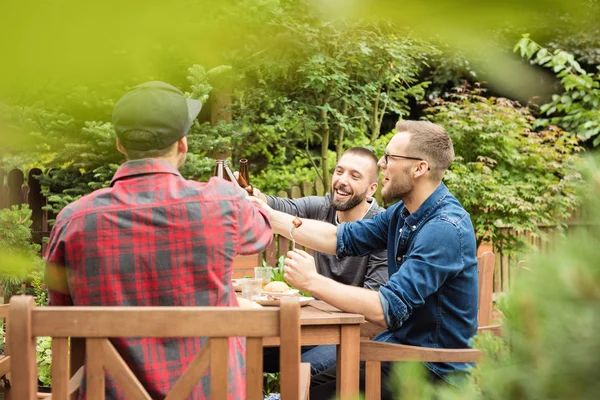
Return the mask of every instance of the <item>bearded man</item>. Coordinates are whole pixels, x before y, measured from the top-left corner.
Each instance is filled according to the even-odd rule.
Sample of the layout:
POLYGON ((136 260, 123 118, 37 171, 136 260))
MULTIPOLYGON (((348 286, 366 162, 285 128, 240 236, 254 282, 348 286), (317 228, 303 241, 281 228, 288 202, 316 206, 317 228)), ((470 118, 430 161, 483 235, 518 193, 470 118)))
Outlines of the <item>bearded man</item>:
MULTIPOLYGON (((365 148, 355 147, 346 151, 339 160, 332 177, 330 192, 324 196, 310 196, 296 199, 280 198, 263 194, 256 187, 253 194, 268 204, 271 208, 295 216, 328 222, 336 226, 341 223, 369 219, 385 211, 372 196, 377 189, 380 171, 376 154, 365 148)), ((388 271, 386 251, 382 250, 365 256, 338 258, 334 255, 318 252, 314 253, 316 268, 319 274, 346 285, 356 286, 376 291, 388 281, 388 271)), ((335 365, 336 348, 333 344, 329 346, 303 347, 302 362, 311 362, 311 371, 313 375, 335 365)), ((265 370, 271 372, 277 369, 278 358, 275 354, 265 355, 265 370)))

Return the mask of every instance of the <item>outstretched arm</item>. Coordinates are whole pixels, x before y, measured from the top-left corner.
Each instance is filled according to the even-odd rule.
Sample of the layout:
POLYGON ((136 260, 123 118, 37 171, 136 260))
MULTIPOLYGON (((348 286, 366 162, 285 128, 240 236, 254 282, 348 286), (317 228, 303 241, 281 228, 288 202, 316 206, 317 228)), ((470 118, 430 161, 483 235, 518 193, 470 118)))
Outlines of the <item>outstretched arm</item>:
POLYGON ((290 239, 294 240, 299 244, 324 253, 332 254, 336 254, 337 236, 337 227, 331 224, 325 222, 308 219, 302 219, 302 225, 294 230, 293 235, 293 239, 290 235, 290 230, 293 225, 292 221, 294 220, 295 216, 274 210, 263 201, 256 197, 247 197, 247 199, 261 206, 268 215, 273 231, 290 239))

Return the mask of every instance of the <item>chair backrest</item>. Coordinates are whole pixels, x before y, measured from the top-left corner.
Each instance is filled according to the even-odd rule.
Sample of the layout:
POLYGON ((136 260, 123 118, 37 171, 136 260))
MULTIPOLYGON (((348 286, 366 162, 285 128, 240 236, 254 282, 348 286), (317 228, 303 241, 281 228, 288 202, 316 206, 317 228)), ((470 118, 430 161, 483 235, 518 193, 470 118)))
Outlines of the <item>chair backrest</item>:
POLYGON ((490 324, 493 302, 493 282, 495 258, 494 252, 483 252, 477 259, 478 261, 478 326, 487 326, 490 324))
POLYGON ((208 337, 209 341, 197 355, 168 394, 167 399, 186 399, 193 388, 210 367, 211 399, 228 398, 228 337, 246 337, 246 385, 247 399, 262 399, 262 354, 264 337, 281 337, 281 398, 287 400, 298 399, 300 395, 300 306, 296 298, 282 299, 280 308, 246 309, 227 307, 35 307, 33 298, 26 296, 15 296, 10 301, 8 334, 11 354, 21 354, 12 364, 13 398, 23 400, 35 400, 37 379, 35 338, 39 336, 52 336, 52 400, 68 400, 70 392, 69 338, 84 338, 86 347, 86 393, 89 400, 104 399, 105 371, 112 377, 128 399, 150 399, 150 396, 108 339, 112 337, 208 337))

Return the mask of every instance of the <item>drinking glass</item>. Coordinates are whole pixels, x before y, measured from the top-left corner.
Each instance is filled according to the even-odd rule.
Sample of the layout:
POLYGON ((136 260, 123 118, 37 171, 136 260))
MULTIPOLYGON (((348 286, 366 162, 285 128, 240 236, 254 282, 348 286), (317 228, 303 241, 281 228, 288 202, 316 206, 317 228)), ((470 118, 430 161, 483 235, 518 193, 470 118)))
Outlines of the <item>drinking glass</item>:
POLYGON ((262 281, 262 287, 263 287, 271 281, 272 271, 272 267, 254 267, 254 278, 257 279, 261 279, 262 281))
POLYGON ((250 301, 259 301, 260 299, 262 288, 262 283, 263 283, 262 279, 248 279, 243 281, 241 285, 242 293, 242 297, 250 301))

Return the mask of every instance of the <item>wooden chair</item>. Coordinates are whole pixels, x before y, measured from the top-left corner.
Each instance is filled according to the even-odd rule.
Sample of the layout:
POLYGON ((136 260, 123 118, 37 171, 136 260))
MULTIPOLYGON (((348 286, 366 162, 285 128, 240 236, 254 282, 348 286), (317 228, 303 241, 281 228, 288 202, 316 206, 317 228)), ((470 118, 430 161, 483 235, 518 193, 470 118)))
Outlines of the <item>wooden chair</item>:
POLYGON ((281 337, 281 396, 283 400, 307 399, 311 365, 300 364, 300 307, 297 298, 284 298, 279 308, 247 309, 228 307, 35 307, 33 298, 28 296, 15 296, 10 301, 8 334, 11 354, 21 354, 12 363, 13 399, 32 400, 36 398, 37 373, 36 369, 35 340, 37 336, 52 336, 52 400, 68 400, 78 388, 68 385, 72 373, 69 358, 69 338, 84 338, 87 357, 86 370, 87 398, 91 400, 104 399, 105 371, 115 380, 128 399, 149 399, 151 398, 108 339, 112 337, 210 337, 209 342, 194 359, 169 393, 167 399, 185 399, 207 369, 211 371, 211 399, 226 399, 228 391, 228 336, 246 336, 246 381, 247 399, 262 400, 263 375, 262 371, 263 337, 281 337))
MULTIPOLYGON (((478 362, 483 355, 478 349, 449 349, 429 348, 363 340, 360 346, 360 359, 365 362, 365 400, 381 399, 381 361, 404 362, 478 362)), ((478 314, 479 331, 487 330, 497 335, 501 334, 499 326, 488 326, 491 318, 493 294, 494 253, 485 251, 478 259, 478 291, 479 295, 478 314)))

